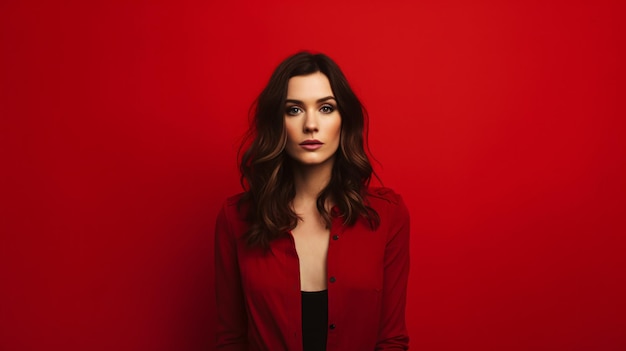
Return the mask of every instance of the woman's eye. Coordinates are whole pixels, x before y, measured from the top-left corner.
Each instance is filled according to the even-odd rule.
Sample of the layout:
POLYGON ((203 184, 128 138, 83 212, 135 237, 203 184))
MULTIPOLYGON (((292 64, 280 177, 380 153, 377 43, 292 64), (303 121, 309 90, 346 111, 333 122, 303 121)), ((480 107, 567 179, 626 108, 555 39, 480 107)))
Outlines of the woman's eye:
POLYGON ((288 107, 286 112, 290 115, 295 115, 299 114, 302 110, 299 107, 293 106, 289 107, 288 107))
POLYGON ((334 107, 330 105, 325 105, 321 107, 320 111, 324 113, 332 113, 334 111, 334 107))

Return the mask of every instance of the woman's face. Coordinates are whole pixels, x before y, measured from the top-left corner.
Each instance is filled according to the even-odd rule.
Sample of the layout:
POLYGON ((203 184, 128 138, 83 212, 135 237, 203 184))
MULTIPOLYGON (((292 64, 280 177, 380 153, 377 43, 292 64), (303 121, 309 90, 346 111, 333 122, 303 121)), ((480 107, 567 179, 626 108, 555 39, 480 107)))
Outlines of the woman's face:
POLYGON ((306 165, 320 165, 334 162, 334 156, 339 146, 341 131, 341 117, 337 108, 337 103, 334 97, 328 78, 319 71, 309 75, 293 77, 289 79, 284 118, 287 137, 286 151, 289 156, 301 164, 306 165))

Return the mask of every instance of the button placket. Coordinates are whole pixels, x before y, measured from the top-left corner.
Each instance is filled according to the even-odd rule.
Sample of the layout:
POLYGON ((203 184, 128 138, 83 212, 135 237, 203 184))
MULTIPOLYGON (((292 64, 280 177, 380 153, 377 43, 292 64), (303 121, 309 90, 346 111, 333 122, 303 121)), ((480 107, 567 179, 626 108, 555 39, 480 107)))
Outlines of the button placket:
POLYGON ((336 276, 330 274, 336 273, 335 259, 341 250, 339 250, 339 240, 342 234, 342 223, 339 217, 337 217, 339 210, 335 209, 336 210, 334 219, 330 229, 330 238, 331 243, 329 247, 330 251, 328 257, 329 257, 328 264, 329 273, 328 279, 329 285, 328 289, 329 295, 329 304, 328 319, 329 337, 335 333, 336 324, 331 322, 335 319, 334 313, 332 311, 333 300, 330 296, 334 294, 337 288, 335 284, 337 280, 336 276))

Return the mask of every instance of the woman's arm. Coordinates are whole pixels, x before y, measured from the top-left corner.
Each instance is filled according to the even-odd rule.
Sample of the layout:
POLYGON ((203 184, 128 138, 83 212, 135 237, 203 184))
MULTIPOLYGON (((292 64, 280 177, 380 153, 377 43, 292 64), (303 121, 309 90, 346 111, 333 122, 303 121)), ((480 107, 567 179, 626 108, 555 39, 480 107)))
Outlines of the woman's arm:
POLYGON ((236 239, 232 229, 232 218, 228 218, 227 202, 221 210, 217 217, 215 233, 215 285, 216 291, 218 324, 216 349, 226 351, 248 351, 247 332, 247 321, 238 263, 236 239))
POLYGON ((407 350, 409 339, 405 322, 405 312, 409 267, 409 246, 410 220, 408 211, 400 196, 396 194, 397 202, 389 211, 390 230, 385 251, 384 264, 384 270, 381 320, 376 350, 407 350))

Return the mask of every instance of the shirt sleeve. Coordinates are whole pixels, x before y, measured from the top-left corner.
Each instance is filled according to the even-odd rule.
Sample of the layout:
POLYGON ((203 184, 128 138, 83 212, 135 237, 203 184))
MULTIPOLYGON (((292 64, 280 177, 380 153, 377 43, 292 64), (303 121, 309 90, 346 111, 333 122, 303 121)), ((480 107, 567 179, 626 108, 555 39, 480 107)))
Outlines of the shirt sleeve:
POLYGON ((228 217, 227 204, 225 204, 218 215, 216 223, 215 236, 215 282, 217 305, 217 314, 218 320, 216 349, 223 351, 248 351, 247 330, 247 320, 239 270, 236 239, 232 229, 232 223, 228 217))
POLYGON ((382 304, 382 309, 379 333, 375 350, 407 350, 409 339, 405 321, 405 311, 409 269, 409 251, 410 219, 408 211, 400 196, 396 195, 397 201, 389 211, 390 228, 384 255, 384 270, 382 304))

